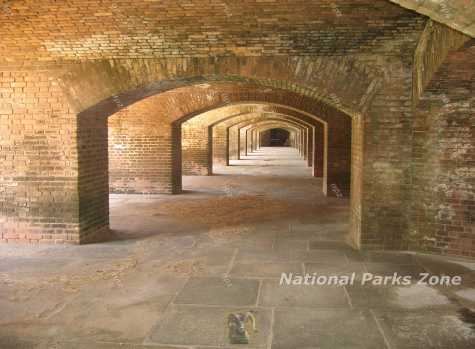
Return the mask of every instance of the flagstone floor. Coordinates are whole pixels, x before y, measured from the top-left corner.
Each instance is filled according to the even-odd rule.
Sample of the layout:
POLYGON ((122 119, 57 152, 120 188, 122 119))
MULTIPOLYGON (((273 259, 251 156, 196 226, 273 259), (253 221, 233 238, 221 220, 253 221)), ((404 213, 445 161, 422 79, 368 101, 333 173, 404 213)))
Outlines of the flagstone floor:
POLYGON ((115 348, 262 349, 405 349, 410 348, 475 349, 475 261, 456 260, 419 254, 374 251, 359 254, 344 243, 348 228, 348 199, 325 198, 321 192, 322 180, 311 177, 311 170, 293 149, 285 148, 265 148, 225 168, 218 168, 214 177, 184 177, 185 194, 173 196, 111 195, 111 225, 115 239, 105 243, 81 246, 50 246, 0 245, 0 348, 111 349, 115 348), (230 345, 227 321, 229 313, 251 311, 256 316, 257 332, 249 328, 250 345, 230 345), (297 275, 356 275, 353 285, 279 285, 282 273, 297 275), (380 276, 405 275, 414 277, 411 284, 380 286, 362 282, 364 272, 380 276), (434 275, 462 276, 462 285, 449 287, 417 284, 419 273, 434 275))

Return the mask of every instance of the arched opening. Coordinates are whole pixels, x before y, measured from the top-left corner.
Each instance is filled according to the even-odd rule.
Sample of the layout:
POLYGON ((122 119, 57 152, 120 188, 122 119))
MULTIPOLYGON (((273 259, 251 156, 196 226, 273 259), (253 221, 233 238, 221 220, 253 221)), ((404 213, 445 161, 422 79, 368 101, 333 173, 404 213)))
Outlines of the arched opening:
MULTIPOLYGON (((253 96, 248 102, 238 95, 235 101, 229 91, 242 87, 231 84, 217 84, 216 87, 192 86, 149 97, 122 109, 109 117, 109 187, 112 194, 147 195, 160 195, 166 193, 196 192, 202 190, 193 184, 205 180, 203 176, 215 174, 231 177, 230 168, 235 166, 236 171, 250 165, 265 168, 264 172, 270 170, 270 164, 275 163, 274 170, 279 166, 289 165, 298 166, 304 178, 316 178, 312 185, 320 186, 324 190, 318 190, 319 195, 340 197, 345 195, 341 190, 335 193, 334 188, 346 188, 335 183, 349 183, 350 173, 349 167, 351 124, 348 117, 326 115, 328 111, 318 113, 318 117, 309 111, 299 110, 298 105, 274 103, 271 90, 267 89, 265 102, 256 102, 263 97, 253 96), (196 112, 157 113, 167 102, 168 98, 178 99, 205 93, 209 95, 209 88, 223 89, 230 100, 225 107, 208 100, 202 107, 194 106, 196 112), (295 148, 295 153, 262 154, 260 142, 262 133, 273 129, 287 130, 290 148, 295 148), (217 158, 221 158, 221 170, 214 170, 214 163, 217 158), (293 162, 293 165, 285 164, 280 160, 293 162)), ((307 108, 299 99, 300 106, 307 108)), ((273 173, 265 173, 271 178, 273 173)))
POLYGON ((290 147, 291 135, 289 131, 282 128, 273 128, 268 130, 262 131, 260 133, 260 146, 267 147, 290 147))
MULTIPOLYGON (((207 114, 207 120, 198 127, 200 136, 193 138, 201 140, 199 148, 205 150, 205 155, 200 158, 206 161, 206 166, 209 170, 213 157, 213 128, 221 127, 229 140, 227 147, 228 159, 232 158, 233 145, 238 144, 238 157, 250 150, 248 142, 255 138, 253 131, 248 132, 252 116, 268 118, 276 114, 283 115, 300 129, 295 136, 299 154, 313 169, 311 175, 318 177, 319 172, 323 172, 322 179, 319 184, 323 189, 323 195, 336 197, 348 195, 350 190, 351 117, 336 109, 317 103, 310 98, 287 91, 265 88, 253 85, 226 83, 215 83, 204 85, 194 85, 150 96, 126 107, 124 103, 118 113, 110 118, 111 123, 117 115, 122 123, 118 130, 141 128, 146 132, 139 137, 129 137, 112 133, 116 137, 129 144, 113 145, 111 153, 121 154, 121 147, 140 149, 139 162, 145 162, 143 167, 133 171, 125 165, 115 169, 111 161, 109 170, 120 175, 111 181, 112 193, 114 184, 119 184, 119 193, 144 194, 182 193, 182 156, 182 131, 186 122, 200 120, 201 116, 207 114), (132 179, 134 185, 124 184, 127 178, 132 179), (261 115, 250 115, 257 109, 261 115), (126 120, 136 125, 125 125, 126 120), (181 105, 176 101, 184 101, 181 105), (149 151, 147 156, 142 154, 149 151)), ((99 222, 102 229, 107 229, 108 198, 105 193, 109 190, 107 173, 87 166, 80 166, 84 187, 81 195, 88 195, 89 202, 95 202, 95 206, 89 205, 82 207, 90 229, 99 222), (101 183, 103 190, 92 190, 92 182, 96 185, 101 183)), ((98 129, 107 126, 103 108, 99 106, 82 113, 79 118, 80 137, 88 137, 87 147, 81 148, 80 156, 83 163, 90 163, 93 154, 98 157, 95 163, 100 162, 99 158, 104 155, 104 150, 91 150, 95 147, 101 147, 107 139, 98 129)))

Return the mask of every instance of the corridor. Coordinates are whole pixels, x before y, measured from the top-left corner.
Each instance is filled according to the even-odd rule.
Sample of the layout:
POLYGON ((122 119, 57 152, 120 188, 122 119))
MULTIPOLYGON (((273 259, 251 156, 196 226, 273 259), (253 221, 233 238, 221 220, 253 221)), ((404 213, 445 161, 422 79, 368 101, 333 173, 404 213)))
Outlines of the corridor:
POLYGON ((63 349, 116 348, 192 349, 233 348, 259 349, 424 348, 473 348, 475 320, 466 305, 474 301, 475 264, 449 263, 438 257, 431 257, 410 253, 356 252, 344 243, 348 228, 348 200, 326 197, 321 192, 321 179, 312 177, 311 170, 294 148, 261 148, 226 167, 216 168, 214 176, 192 176, 184 178, 184 195, 111 195, 111 225, 114 235, 110 242, 81 246, 62 246, 0 245, 0 348, 59 348, 63 349), (406 286, 376 286, 359 284, 364 272, 387 276, 394 273, 416 276, 427 270, 433 275, 464 275, 463 285, 453 288, 411 284, 406 286), (250 345, 230 345, 226 320, 230 313, 250 311, 256 316, 257 332, 250 331, 250 345), (282 273, 298 275, 312 274, 341 276, 356 273, 356 284, 344 286, 279 285, 282 273))

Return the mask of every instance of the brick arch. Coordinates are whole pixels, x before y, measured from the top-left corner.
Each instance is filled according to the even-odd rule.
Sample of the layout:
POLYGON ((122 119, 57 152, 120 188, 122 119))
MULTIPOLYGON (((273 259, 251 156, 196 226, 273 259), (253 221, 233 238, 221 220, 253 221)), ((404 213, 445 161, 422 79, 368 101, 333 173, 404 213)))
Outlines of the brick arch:
MULTIPOLYGON (((233 116, 229 118, 225 118, 221 121, 212 127, 218 127, 222 124, 224 124, 222 128, 225 130, 225 135, 227 139, 227 143, 229 144, 230 133, 230 129, 237 126, 241 125, 247 125, 251 123, 258 122, 262 120, 276 119, 283 120, 292 120, 293 122, 308 126, 315 127, 315 124, 312 124, 311 119, 310 120, 303 115, 301 119, 297 118, 296 116, 285 114, 271 112, 273 113, 259 113, 256 115, 252 114, 248 114, 233 116)), ((237 158, 238 154, 236 151, 231 155, 229 149, 225 157, 227 163, 225 164, 229 164, 229 157, 232 155, 237 158)), ((321 127, 323 131, 323 123, 321 127)))
MULTIPOLYGON (((146 128, 160 150, 160 175, 166 184, 165 191, 176 193, 181 191, 181 127, 184 122, 202 113, 220 108, 252 103, 271 105, 291 109, 300 120, 304 115, 310 119, 326 122, 326 136, 330 140, 327 153, 330 159, 340 152, 349 153, 349 143, 343 144, 342 139, 350 139, 351 117, 338 109, 308 96, 286 90, 238 82, 228 83, 217 82, 204 85, 193 85, 154 95, 121 110, 119 115, 114 115, 111 119, 118 117, 134 119, 139 116, 133 112, 142 109, 147 110, 152 117, 146 128)), ((84 242, 98 240, 108 226, 108 195, 107 148, 107 117, 111 111, 99 108, 95 108, 93 113, 81 113, 78 118, 78 156, 79 160, 78 173, 80 240, 84 242)), ((345 166, 339 166, 335 163, 327 175, 331 178, 345 177, 349 175, 345 166)), ((349 162, 349 156, 343 161, 349 162)))
POLYGON ((287 124, 286 122, 267 122, 263 125, 259 124, 257 125, 253 125, 249 130, 250 132, 254 131, 265 132, 269 130, 276 129, 282 129, 286 131, 290 134, 292 132, 298 132, 302 130, 303 128, 298 127, 291 124, 287 124))
POLYGON ((248 151, 252 152, 259 149, 261 142, 261 134, 272 129, 281 129, 286 131, 290 138, 293 134, 294 140, 294 144, 289 144, 297 149, 306 161, 310 155, 308 149, 308 136, 310 132, 308 127, 290 122, 277 120, 275 121, 263 121, 249 125, 246 131, 247 134, 250 138, 250 142, 247 146, 248 151), (305 138, 299 139, 299 137, 305 132, 305 138))
MULTIPOLYGON (((279 89, 263 88, 259 86, 240 84, 226 84, 219 83, 204 87, 200 85, 196 86, 178 89, 175 91, 153 96, 142 101, 138 105, 147 105, 154 110, 155 118, 163 120, 162 129, 167 133, 171 123, 176 133, 181 123, 203 113, 224 106, 252 103, 270 104, 274 106, 274 110, 281 110, 285 105, 286 114, 290 113, 300 118, 304 115, 329 123, 333 123, 334 127, 335 138, 344 136, 345 134, 337 131, 342 128, 347 129, 350 122, 348 116, 334 108, 321 103, 317 104, 313 99, 279 89)), ((92 117, 79 118, 80 128, 80 135, 84 129, 84 137, 91 146, 91 141, 104 121, 102 115, 96 115, 92 117), (99 125, 93 126, 96 121, 99 125)), ((174 187, 180 187, 179 178, 181 177, 177 171, 172 177, 176 178, 176 183, 167 189, 172 192, 174 187)), ((104 138, 99 135, 98 143, 104 138)), ((165 143, 164 147, 171 147, 165 143)), ((179 171, 178 165, 174 168, 179 171)), ((164 134, 159 133, 166 138, 164 134)))
POLYGON ((299 131, 306 130, 309 128, 300 124, 291 122, 291 121, 282 120, 274 119, 276 120, 267 120, 259 121, 248 126, 248 132, 253 132, 251 131, 257 130, 263 132, 273 128, 280 128, 288 130, 299 131))
POLYGON ((118 59, 79 63, 73 66, 64 74, 58 73, 59 82, 75 108, 79 114, 95 114, 110 115, 138 101, 161 93, 199 84, 213 84, 219 82, 231 82, 257 85, 266 88, 276 88, 298 93, 337 108, 351 115, 362 113, 370 103, 384 77, 382 72, 354 58, 344 57, 283 57, 227 57, 205 58, 170 58, 158 60, 147 60, 139 59, 132 61, 118 59))
MULTIPOLYGON (((229 129, 235 127, 237 128, 238 146, 238 155, 244 152, 244 155, 248 155, 248 149, 249 143, 248 132, 254 127, 261 124, 266 123, 285 123, 289 125, 292 125, 300 130, 307 130, 309 126, 304 126, 304 123, 298 120, 293 120, 291 117, 288 121, 289 116, 277 115, 271 115, 268 117, 262 116, 259 118, 243 121, 234 125, 229 127, 229 129)), ((299 144, 298 148, 301 154, 308 154, 306 149, 304 151, 303 145, 303 140, 298 140, 302 142, 302 144, 299 144)))
MULTIPOLYGON (((283 107, 261 104, 234 104, 229 106, 212 110, 198 115, 182 123, 182 160, 183 164, 182 169, 184 175, 208 175, 212 174, 213 162, 212 148, 213 140, 213 129, 221 132, 216 136, 224 142, 225 135, 224 130, 220 127, 215 126, 231 118, 256 113, 261 114, 268 112, 291 115, 297 120, 309 117, 297 111, 283 107)), ((227 163, 227 152, 224 152, 224 145, 220 150, 220 155, 217 159, 218 162, 227 163)))
POLYGON ((298 149, 300 145, 297 138, 298 135, 301 131, 301 129, 290 125, 288 126, 284 124, 278 123, 271 124, 263 125, 254 127, 249 130, 251 137, 252 141, 250 151, 251 149, 251 153, 258 150, 262 145, 262 137, 265 135, 270 135, 271 130, 276 130, 285 131, 287 138, 288 136, 286 146, 298 149))
MULTIPOLYGON (((212 174, 212 165, 214 161, 223 164, 228 164, 229 159, 228 155, 228 151, 223 149, 226 147, 227 129, 222 127, 222 124, 226 123, 229 119, 241 117, 245 117, 249 114, 258 113, 262 114, 269 113, 288 116, 297 120, 306 119, 312 120, 309 116, 294 109, 279 105, 263 104, 235 104, 214 110, 220 117, 208 122, 208 131, 202 131, 201 138, 202 139, 201 152, 207 154, 207 152, 216 154, 218 152, 207 149, 210 147, 221 150, 218 156, 214 160, 211 156, 205 155, 201 155, 202 162, 201 167, 200 174, 212 174), (212 144, 217 139, 221 143, 221 147, 216 147, 212 144)), ((319 139, 323 139, 323 128, 326 122, 313 115, 314 119, 318 120, 321 125, 319 127, 319 139)), ((193 121, 201 118, 208 113, 203 113, 192 119, 193 121)), ((321 146, 323 150, 323 141, 321 146)))
POLYGON ((237 130, 233 129, 235 134, 231 137, 233 127, 241 123, 251 120, 257 121, 269 117, 278 117, 282 119, 292 120, 305 125, 311 126, 313 131, 309 135, 308 161, 310 166, 314 166, 314 175, 317 177, 323 177, 324 149, 324 128, 326 124, 318 119, 314 120, 307 115, 301 114, 296 110, 288 109, 282 106, 264 105, 240 105, 242 112, 231 112, 239 106, 231 106, 228 117, 226 112, 222 112, 223 109, 218 109, 223 118, 211 124, 209 128, 211 151, 210 168, 212 164, 225 165, 229 165, 230 157, 234 159, 238 159, 237 130), (318 156, 314 156, 313 146, 316 146, 316 152, 318 156), (312 142, 316 137, 316 143, 312 142))

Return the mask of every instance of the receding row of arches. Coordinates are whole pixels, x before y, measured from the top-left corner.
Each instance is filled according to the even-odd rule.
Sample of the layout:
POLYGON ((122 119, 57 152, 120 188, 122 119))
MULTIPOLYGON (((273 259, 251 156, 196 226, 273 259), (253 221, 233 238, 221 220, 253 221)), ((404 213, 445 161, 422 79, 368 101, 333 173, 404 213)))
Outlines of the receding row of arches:
MULTIPOLYGON (((261 144, 260 136, 267 130, 285 129, 289 136, 289 145, 294 146, 312 169, 312 175, 322 179, 322 190, 325 195, 335 195, 333 188, 337 187, 347 198, 350 194, 351 170, 351 118, 335 109, 320 106, 310 99, 276 89, 261 89, 257 86, 225 83, 192 86, 149 97, 133 104, 112 115, 108 120, 110 191, 116 193, 139 193, 143 194, 172 193, 177 194, 182 191, 182 175, 212 175, 214 165, 230 165, 230 161, 246 155, 261 144), (158 113, 168 98, 179 100, 208 100, 219 90, 218 103, 223 93, 228 100, 225 105, 215 104, 192 113, 172 115, 158 113), (253 93, 241 96, 242 90, 253 93), (284 96, 287 104, 281 104, 284 96)), ((107 182, 107 178, 102 178, 101 183, 107 182)))

